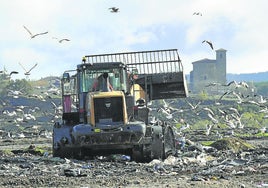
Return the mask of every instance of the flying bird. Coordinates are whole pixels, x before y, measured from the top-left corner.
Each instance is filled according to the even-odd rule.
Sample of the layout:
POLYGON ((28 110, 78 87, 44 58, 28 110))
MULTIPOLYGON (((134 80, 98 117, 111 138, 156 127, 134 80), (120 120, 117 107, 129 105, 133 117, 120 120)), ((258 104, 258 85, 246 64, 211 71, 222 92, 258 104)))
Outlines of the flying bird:
POLYGON ((208 124, 206 126, 206 134, 208 137, 210 133, 213 126, 214 125, 208 124))
POLYGON ((46 32, 39 33, 35 34, 31 34, 33 33, 25 26, 23 26, 25 29, 30 35, 31 39, 34 38, 39 35, 43 35, 48 33, 48 31, 46 32))
POLYGON ((25 73, 23 74, 28 75, 30 75, 30 73, 37 65, 37 63, 31 68, 28 70, 27 71, 21 63, 18 64, 24 69, 25 73))
POLYGON ((219 122, 215 117, 214 119, 213 114, 209 113, 207 114, 210 119, 211 119, 214 124, 218 124, 219 122))
POLYGON ((18 74, 20 72, 15 71, 11 71, 13 72, 10 72, 9 76, 11 76, 13 74, 18 74))
POLYGON ((249 88, 249 86, 246 82, 242 81, 240 82, 236 82, 235 80, 230 82, 227 84, 222 86, 227 86, 234 85, 236 89, 237 88, 241 87, 248 88, 249 88))
POLYGON ((119 8, 115 7, 110 7, 112 8, 108 8, 110 9, 112 13, 116 13, 119 12, 119 8))
POLYGON ((52 38, 58 40, 59 43, 62 43, 64 41, 69 41, 71 40, 66 38, 60 39, 59 39, 55 37, 52 38))
POLYGON ((210 113, 213 117, 215 115, 213 111, 209 108, 207 107, 205 107, 202 109, 208 112, 209 115, 210 113))
POLYGON ((222 86, 229 86, 233 84, 236 86, 238 85, 236 81, 234 80, 232 81, 231 81, 228 83, 222 86))
POLYGON ((208 85, 205 85, 205 87, 216 86, 221 84, 216 82, 211 82, 213 83, 209 83, 208 85))
POLYGON ((193 15, 197 15, 202 16, 202 13, 198 12, 194 12, 193 15))
POLYGON ((8 72, 4 70, 5 71, 0 71, 0 74, 2 74, 6 75, 7 78, 11 78, 11 75, 14 74, 19 74, 19 72, 15 71, 11 71, 9 74, 8 72))
POLYGON ((190 103, 190 102, 186 100, 186 101, 191 108, 191 110, 196 110, 199 105, 201 102, 200 100, 197 104, 194 105, 190 103))
POLYGON ((234 113, 240 117, 241 116, 236 108, 230 107, 229 110, 234 112, 234 113))
POLYGON ((211 41, 203 40, 202 43, 206 43, 209 44, 209 45, 212 50, 214 50, 213 45, 211 41))
POLYGON ((258 103, 261 104, 263 104, 267 102, 267 99, 265 97, 264 99, 262 95, 259 95, 258 103))
POLYGON ((249 88, 249 86, 246 82, 242 81, 238 83, 238 87, 240 87, 240 86, 245 88, 249 88))
POLYGON ((59 43, 62 43, 64 41, 70 41, 70 39, 68 39, 64 38, 64 39, 59 40, 59 43))

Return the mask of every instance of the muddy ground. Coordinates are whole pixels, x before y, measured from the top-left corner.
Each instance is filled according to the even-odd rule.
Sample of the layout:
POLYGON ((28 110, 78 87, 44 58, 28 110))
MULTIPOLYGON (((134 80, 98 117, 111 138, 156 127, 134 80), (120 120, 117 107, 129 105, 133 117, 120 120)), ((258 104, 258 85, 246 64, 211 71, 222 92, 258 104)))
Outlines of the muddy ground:
MULTIPOLYGON (((268 186, 268 141, 265 137, 261 138, 253 138, 245 141, 252 147, 241 148, 237 140, 230 139, 238 145, 236 149, 225 147, 212 148, 208 147, 204 147, 200 149, 200 145, 196 144, 188 144, 183 152, 179 150, 177 156, 171 156, 167 159, 163 161, 155 160, 149 163, 137 163, 129 160, 124 155, 114 155, 105 157, 101 156, 97 157, 93 160, 78 160, 54 158, 51 154, 51 146, 52 138, 46 134, 42 135, 19 138, 7 138, 3 136, 0 140, 0 186, 3 187, 183 187, 229 187, 263 187, 268 186)), ((195 143, 198 143, 197 139, 199 135, 189 135, 188 139, 195 137, 195 143)), ((228 143, 222 142, 223 145, 228 143)))

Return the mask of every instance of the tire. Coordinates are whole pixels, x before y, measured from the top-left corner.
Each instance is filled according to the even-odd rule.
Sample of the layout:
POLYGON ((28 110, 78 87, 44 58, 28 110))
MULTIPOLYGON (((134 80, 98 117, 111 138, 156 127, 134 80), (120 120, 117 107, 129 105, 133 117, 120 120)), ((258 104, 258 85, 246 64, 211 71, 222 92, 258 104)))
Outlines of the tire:
POLYGON ((55 149, 53 147, 53 157, 67 158, 71 158, 73 157, 73 153, 71 149, 67 148, 63 148, 55 149))
POLYGON ((163 158, 167 158, 170 155, 175 155, 176 153, 175 139, 173 130, 171 126, 167 126, 166 128, 165 126, 164 133, 164 148, 163 146, 164 153, 163 151, 164 155, 163 158))
POLYGON ((156 159, 163 159, 164 157, 164 138, 163 131, 164 133, 163 127, 158 125, 159 126, 154 126, 153 129, 152 139, 151 148, 151 160, 156 159))
POLYGON ((145 163, 143 162, 147 162, 149 161, 148 157, 147 159, 143 150, 143 145, 139 145, 141 146, 138 146, 132 149, 131 159, 136 162, 145 163))

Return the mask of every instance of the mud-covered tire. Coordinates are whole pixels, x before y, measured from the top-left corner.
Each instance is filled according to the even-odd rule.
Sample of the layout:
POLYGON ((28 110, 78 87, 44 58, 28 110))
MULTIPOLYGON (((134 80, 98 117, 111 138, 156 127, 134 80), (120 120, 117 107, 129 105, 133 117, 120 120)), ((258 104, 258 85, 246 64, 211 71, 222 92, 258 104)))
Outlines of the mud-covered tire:
POLYGON ((63 148, 55 149, 53 147, 53 157, 67 158, 71 158, 73 157, 73 153, 71 149, 67 148, 63 148))
POLYGON ((144 160, 143 151, 143 147, 141 144, 141 146, 133 148, 131 155, 131 159, 136 162, 143 162, 144 160))
POLYGON ((163 148, 164 152, 163 151, 164 155, 163 158, 166 158, 170 155, 174 155, 176 154, 176 150, 175 139, 174 132, 171 126, 166 126, 164 129, 164 134, 163 132, 164 138, 164 144, 163 148))
POLYGON ((153 130, 151 148, 151 159, 163 159, 164 157, 164 142, 163 127, 161 126, 154 126, 153 130))

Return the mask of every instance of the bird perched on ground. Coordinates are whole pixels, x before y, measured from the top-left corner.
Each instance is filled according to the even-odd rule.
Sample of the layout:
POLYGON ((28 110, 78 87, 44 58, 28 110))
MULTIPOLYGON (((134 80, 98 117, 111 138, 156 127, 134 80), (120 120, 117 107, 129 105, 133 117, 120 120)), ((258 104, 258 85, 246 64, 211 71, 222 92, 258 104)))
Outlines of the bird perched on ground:
POLYGON ((35 34, 31 34, 33 33, 25 26, 23 26, 26 31, 30 34, 31 39, 37 37, 35 36, 43 35, 48 33, 48 31, 40 33, 35 34))
POLYGON ((209 44, 209 45, 212 50, 214 50, 213 45, 211 41, 203 40, 202 43, 206 43, 209 44))
POLYGON ((28 75, 30 75, 30 73, 37 65, 37 63, 32 67, 28 70, 27 71, 21 63, 18 64, 24 69, 25 73, 23 74, 28 75))
POLYGON ((119 8, 115 7, 112 7, 108 9, 111 10, 112 13, 116 13, 119 12, 119 8))

